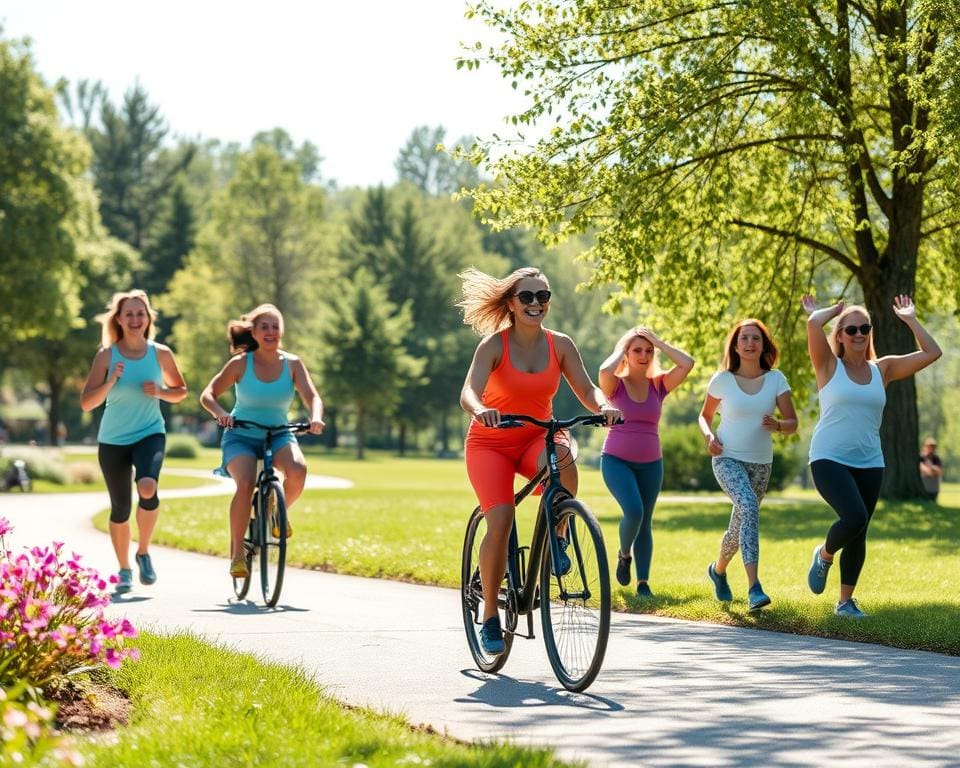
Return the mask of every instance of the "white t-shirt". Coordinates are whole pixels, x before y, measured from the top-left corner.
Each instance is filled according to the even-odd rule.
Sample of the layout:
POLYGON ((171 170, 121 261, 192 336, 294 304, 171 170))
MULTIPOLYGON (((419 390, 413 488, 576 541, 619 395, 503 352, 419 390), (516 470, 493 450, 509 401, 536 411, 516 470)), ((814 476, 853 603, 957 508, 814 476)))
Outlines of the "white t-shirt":
POLYGON ((762 427, 762 416, 775 413, 777 397, 791 390, 787 380, 779 370, 769 370, 763 376, 763 382, 757 394, 748 394, 741 389, 734 374, 729 371, 718 371, 710 380, 707 391, 709 395, 719 400, 718 411, 722 420, 716 434, 723 445, 722 456, 750 463, 767 464, 773 462, 772 435, 762 427))

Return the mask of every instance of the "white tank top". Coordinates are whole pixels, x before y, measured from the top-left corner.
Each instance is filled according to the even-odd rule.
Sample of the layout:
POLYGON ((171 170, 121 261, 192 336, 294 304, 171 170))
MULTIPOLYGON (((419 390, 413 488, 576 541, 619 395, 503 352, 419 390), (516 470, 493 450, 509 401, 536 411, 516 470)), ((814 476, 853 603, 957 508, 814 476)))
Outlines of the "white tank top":
POLYGON ((875 362, 868 361, 871 377, 869 384, 861 385, 851 380, 841 359, 837 359, 836 369, 830 381, 819 391, 820 417, 814 428, 809 451, 810 462, 825 458, 855 468, 884 468, 884 462, 879 433, 886 399, 881 371, 875 362))

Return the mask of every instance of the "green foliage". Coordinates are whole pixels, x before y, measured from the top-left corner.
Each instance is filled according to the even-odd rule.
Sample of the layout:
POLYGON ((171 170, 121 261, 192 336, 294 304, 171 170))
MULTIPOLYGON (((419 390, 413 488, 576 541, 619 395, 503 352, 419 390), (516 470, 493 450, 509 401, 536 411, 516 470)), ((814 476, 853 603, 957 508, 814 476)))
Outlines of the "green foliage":
POLYGON ((443 147, 446 131, 441 125, 436 127, 420 126, 413 130, 405 145, 399 150, 395 165, 399 180, 410 182, 425 194, 441 196, 459 192, 462 188, 475 186, 480 179, 473 164, 459 156, 465 153, 474 143, 473 137, 461 137, 449 152, 443 147))
POLYGON ((201 446, 197 438, 191 434, 181 433, 167 434, 166 439, 165 457, 170 458, 195 459, 200 453, 201 446))
POLYGON ((41 702, 31 687, 22 683, 9 686, 0 686, 0 766, 63 765, 80 765, 79 755, 72 749, 72 742, 58 733, 55 726, 55 709, 41 702))
POLYGON ((25 462, 28 475, 33 480, 45 480, 58 485, 65 485, 69 479, 67 468, 58 452, 23 446, 6 447, 0 456, 0 475, 4 474, 15 460, 19 459, 25 462))
MULTIPOLYGON (((738 316, 761 316, 784 346, 783 368, 792 382, 805 367, 799 295, 817 287, 822 301, 861 292, 873 318, 879 353, 901 353, 916 348, 911 333, 889 313, 893 294, 916 293, 918 277, 944 276, 937 293, 955 307, 960 263, 952 247, 960 221, 960 192, 955 180, 958 158, 956 47, 960 29, 957 12, 944 2, 860 4, 829 0, 798 4, 789 0, 738 0, 721 4, 661 0, 612 5, 604 0, 548 0, 500 9, 484 1, 471 10, 504 37, 503 45, 464 56, 471 67, 486 59, 523 87, 530 104, 513 122, 536 136, 530 152, 493 153, 511 140, 489 141, 477 158, 499 183, 472 190, 478 208, 502 228, 531 224, 548 243, 595 230, 593 286, 612 283, 651 306, 670 336, 700 357, 738 316)), ((916 441, 917 424, 911 383, 890 390, 883 432, 891 493, 906 494, 919 489, 919 477, 898 440, 916 441)))

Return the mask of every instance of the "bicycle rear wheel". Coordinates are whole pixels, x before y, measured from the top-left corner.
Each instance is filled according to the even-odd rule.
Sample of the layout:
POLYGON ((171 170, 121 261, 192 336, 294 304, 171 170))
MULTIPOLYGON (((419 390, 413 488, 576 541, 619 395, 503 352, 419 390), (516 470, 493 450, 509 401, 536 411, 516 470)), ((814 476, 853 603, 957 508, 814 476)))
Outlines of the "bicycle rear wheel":
POLYGON ((273 481, 262 487, 259 520, 261 540, 260 553, 260 567, 261 585, 264 602, 269 608, 277 605, 282 587, 285 567, 287 516, 284 493, 278 481, 273 481))
POLYGON ((609 633, 611 604, 609 573, 604 543, 599 526, 592 512, 581 502, 575 499, 566 499, 555 506, 559 530, 565 530, 569 544, 566 553, 572 563, 569 572, 561 576, 555 576, 548 545, 544 554, 541 572, 541 619, 548 658, 558 679, 570 691, 582 691, 592 683, 601 668, 609 633))
MULTIPOLYGON (((252 570, 254 553, 256 552, 256 543, 258 535, 257 521, 258 517, 252 517, 248 526, 248 531, 244 541, 244 556, 247 569, 247 576, 242 578, 232 577, 233 587, 237 599, 243 599, 247 596, 252 579, 252 570)), ((256 494, 253 501, 254 509, 256 509, 257 503, 256 494)))
MULTIPOLYGON (((484 611, 484 602, 479 569, 479 550, 486 528, 484 517, 478 506, 473 512, 468 522, 463 546, 461 578, 461 596, 463 620, 470 652, 479 669, 488 673, 496 672, 504 666, 510 653, 514 636, 511 632, 504 632, 505 651, 497 656, 489 655, 483 650, 480 639, 480 632, 484 611)), ((505 588, 506 584, 505 579, 500 592, 499 608, 506 608, 505 588)), ((507 625, 510 629, 516 626, 516 620, 511 621, 510 616, 505 616, 507 625)))

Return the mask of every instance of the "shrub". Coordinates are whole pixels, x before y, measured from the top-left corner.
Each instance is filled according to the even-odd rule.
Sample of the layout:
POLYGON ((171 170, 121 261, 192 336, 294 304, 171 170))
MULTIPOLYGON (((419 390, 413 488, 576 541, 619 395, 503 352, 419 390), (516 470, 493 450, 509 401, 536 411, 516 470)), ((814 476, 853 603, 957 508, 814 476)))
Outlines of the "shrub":
POLYGON ((26 463, 27 472, 32 479, 40 479, 61 485, 68 483, 68 475, 66 467, 57 451, 18 446, 19 447, 4 449, 3 454, 0 458, 0 473, 5 473, 9 468, 14 460, 21 459, 26 463))
POLYGON ((71 742, 55 730, 53 709, 37 701, 30 686, 19 683, 8 688, 0 687, 0 765, 21 765, 50 764, 51 757, 53 764, 78 766, 83 764, 83 758, 72 749, 71 742))
POLYGON ((79 555, 63 556, 63 543, 55 542, 47 547, 36 547, 16 555, 6 549, 3 537, 12 529, 6 518, 0 518, 0 685, 6 686, 22 680, 39 687, 77 667, 98 663, 118 668, 125 658, 136 658, 136 650, 124 647, 124 639, 135 637, 137 632, 127 619, 104 619, 103 608, 111 602, 106 581, 93 569, 81 565, 79 555))
POLYGON ((67 473, 70 483, 75 484, 93 484, 98 483, 101 478, 101 471, 97 464, 89 462, 79 462, 67 464, 67 473))
POLYGON ((192 459, 196 458, 199 454, 201 447, 199 440, 194 435, 183 433, 167 434, 166 443, 165 455, 170 458, 192 459))

